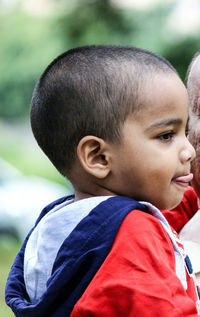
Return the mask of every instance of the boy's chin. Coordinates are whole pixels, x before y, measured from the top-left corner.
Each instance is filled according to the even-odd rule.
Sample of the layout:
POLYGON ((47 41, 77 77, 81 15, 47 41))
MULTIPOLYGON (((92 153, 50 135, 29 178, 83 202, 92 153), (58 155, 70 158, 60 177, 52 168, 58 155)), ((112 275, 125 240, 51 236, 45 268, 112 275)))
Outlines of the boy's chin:
POLYGON ((176 199, 172 200, 168 200, 165 204, 163 201, 163 204, 161 204, 159 209, 162 210, 171 210, 177 207, 181 202, 183 198, 184 194, 184 192, 181 194, 177 195, 176 199))
POLYGON ((171 210, 177 207, 181 202, 183 198, 183 194, 180 199, 177 199, 177 201, 168 205, 168 207, 162 210, 171 210))

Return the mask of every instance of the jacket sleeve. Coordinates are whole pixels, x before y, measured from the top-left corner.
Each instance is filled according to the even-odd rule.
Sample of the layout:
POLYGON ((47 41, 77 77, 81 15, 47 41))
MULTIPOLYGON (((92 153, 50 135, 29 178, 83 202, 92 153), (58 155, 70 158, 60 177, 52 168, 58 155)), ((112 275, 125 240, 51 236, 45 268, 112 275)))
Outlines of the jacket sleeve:
POLYGON ((197 211, 198 209, 198 198, 193 188, 189 187, 185 193, 181 202, 178 206, 171 210, 168 210, 162 211, 163 214, 169 223, 173 228, 175 231, 179 232, 182 228, 192 217, 197 211))
POLYGON ((120 228, 110 252, 104 262, 75 306, 70 317, 87 317, 91 316, 100 317, 123 317, 121 316, 131 317, 135 316, 140 317, 179 317, 183 316, 192 317, 197 316, 197 312, 195 302, 188 296, 175 272, 175 263, 174 252, 171 241, 160 222, 151 215, 142 212, 142 211, 135 210, 127 215, 120 228))

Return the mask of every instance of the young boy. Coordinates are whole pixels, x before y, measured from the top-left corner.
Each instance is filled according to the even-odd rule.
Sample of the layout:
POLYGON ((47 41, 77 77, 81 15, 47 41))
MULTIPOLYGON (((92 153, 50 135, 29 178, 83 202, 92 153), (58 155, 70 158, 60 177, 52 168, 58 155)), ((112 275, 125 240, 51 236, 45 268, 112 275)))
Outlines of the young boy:
POLYGON ((198 292, 193 279, 191 266, 174 229, 178 232, 197 210, 197 197, 192 189, 187 189, 192 177, 189 166, 195 155, 194 149, 188 141, 185 133, 188 117, 188 101, 186 89, 172 66, 163 58, 148 51, 132 47, 98 46, 89 46, 70 50, 53 61, 44 72, 36 86, 32 99, 31 120, 33 132, 40 146, 58 170, 71 181, 74 187, 74 195, 59 200, 46 207, 39 218, 35 227, 24 243, 11 269, 6 288, 6 300, 17 316, 70 316, 74 317, 81 316, 161 316, 198 316, 198 292), (181 203, 173 212, 167 211, 161 213, 159 209, 165 210, 174 208, 181 203))

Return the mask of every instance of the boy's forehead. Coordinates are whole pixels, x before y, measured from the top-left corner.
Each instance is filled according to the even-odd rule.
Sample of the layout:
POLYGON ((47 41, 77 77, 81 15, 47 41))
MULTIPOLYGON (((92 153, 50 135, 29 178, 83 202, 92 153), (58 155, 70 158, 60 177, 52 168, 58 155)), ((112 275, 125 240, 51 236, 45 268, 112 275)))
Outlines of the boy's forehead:
POLYGON ((162 103, 164 103, 164 97, 166 100, 166 97, 170 99, 175 101, 177 97, 181 97, 188 99, 187 91, 185 86, 181 80, 178 76, 178 75, 173 72, 170 72, 166 73, 160 73, 154 76, 149 78, 149 80, 148 84, 144 85, 144 93, 145 99, 151 103, 151 101, 157 99, 157 100, 161 100, 162 103))
POLYGON ((139 78, 139 86, 140 94, 143 98, 145 100, 151 100, 152 96, 155 98, 157 95, 157 98, 162 98, 162 94, 164 94, 167 90, 168 94, 175 95, 180 89, 185 91, 185 95, 186 93, 186 88, 185 86, 179 77, 176 73, 170 70, 166 72, 153 72, 145 75, 141 80, 139 78))
POLYGON ((145 117, 161 119, 164 118, 164 121, 170 119, 178 119, 179 115, 183 114, 188 117, 188 97, 186 87, 180 79, 176 74, 171 72, 167 74, 160 74, 151 78, 153 79, 149 81, 149 83, 144 86, 143 93, 142 101, 138 110, 133 116, 136 120, 140 118, 145 118, 145 117))

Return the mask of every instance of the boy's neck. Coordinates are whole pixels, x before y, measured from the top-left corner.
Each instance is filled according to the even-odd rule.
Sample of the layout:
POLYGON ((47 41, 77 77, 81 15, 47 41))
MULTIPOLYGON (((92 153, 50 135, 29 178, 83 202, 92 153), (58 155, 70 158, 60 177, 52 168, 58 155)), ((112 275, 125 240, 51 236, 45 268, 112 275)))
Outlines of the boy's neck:
POLYGON ((98 192, 93 193, 80 191, 75 189, 74 191, 75 197, 74 201, 78 201, 79 200, 88 198, 92 197, 101 196, 112 196, 117 195, 111 192, 109 192, 106 190, 96 191, 98 192))

